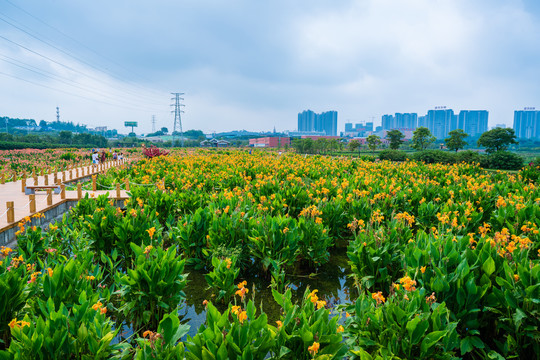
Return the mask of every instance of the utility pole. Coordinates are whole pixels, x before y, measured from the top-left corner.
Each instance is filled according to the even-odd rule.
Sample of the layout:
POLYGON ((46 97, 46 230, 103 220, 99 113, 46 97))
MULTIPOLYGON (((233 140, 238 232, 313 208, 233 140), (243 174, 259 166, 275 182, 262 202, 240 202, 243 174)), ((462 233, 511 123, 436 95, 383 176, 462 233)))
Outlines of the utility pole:
POLYGON ((170 105, 175 107, 174 111, 171 112, 175 114, 175 116, 173 130, 173 134, 172 147, 176 146, 175 145, 175 133, 178 125, 180 131, 181 143, 181 147, 184 147, 184 142, 182 126, 181 119, 181 115, 184 111, 181 110, 181 107, 186 105, 181 104, 180 101, 185 99, 179 96, 184 95, 184 93, 170 93, 176 97, 172 98, 171 99, 171 100, 175 100, 175 103, 170 105))
POLYGON ((155 133, 156 132, 155 127, 156 120, 155 119, 155 115, 152 115, 152 133, 155 133))

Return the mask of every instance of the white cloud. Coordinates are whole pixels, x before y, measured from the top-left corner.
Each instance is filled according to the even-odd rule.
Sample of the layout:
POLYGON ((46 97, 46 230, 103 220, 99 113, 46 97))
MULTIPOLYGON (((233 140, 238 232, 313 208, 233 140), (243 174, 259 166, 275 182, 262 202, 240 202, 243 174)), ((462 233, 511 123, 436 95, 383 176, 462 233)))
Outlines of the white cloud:
MULTIPOLYGON (((109 106, 60 94, 3 76, 0 91, 3 115, 54 119, 54 108, 58 104, 69 120, 94 125, 107 125, 121 129, 124 120, 135 120, 145 125, 138 130, 149 131, 151 114, 157 114, 158 126, 172 127, 168 92, 185 91, 184 129, 200 128, 206 131, 242 128, 249 130, 296 129, 296 114, 306 108, 319 111, 338 109, 340 120, 365 121, 375 116, 378 123, 382 114, 403 111, 417 112, 421 115, 434 105, 446 105, 457 110, 465 108, 484 108, 490 111, 490 123, 512 122, 513 110, 537 101, 540 87, 536 80, 540 76, 538 7, 529 1, 403 0, 339 1, 277 1, 264 3, 238 0, 229 2, 207 1, 114 2, 100 1, 89 3, 62 1, 47 5, 35 0, 26 9, 121 65, 109 62, 34 21, 25 22, 29 27, 54 40, 93 64, 104 65, 124 81, 96 71, 15 32, 8 33, 26 44, 99 79, 89 79, 32 56, 0 40, 0 53, 13 56, 80 82, 86 87, 99 88, 102 95, 84 93, 53 80, 43 80, 0 61, 0 70, 70 92, 121 105, 132 103, 144 108, 158 106, 158 111, 138 111, 109 106), (160 94, 142 89, 146 86, 162 89, 160 94), (128 69, 144 76, 135 76, 128 69)), ((26 18, 15 9, 7 9, 12 17, 26 18)), ((6 35, 7 24, 0 24, 0 30, 6 35)))

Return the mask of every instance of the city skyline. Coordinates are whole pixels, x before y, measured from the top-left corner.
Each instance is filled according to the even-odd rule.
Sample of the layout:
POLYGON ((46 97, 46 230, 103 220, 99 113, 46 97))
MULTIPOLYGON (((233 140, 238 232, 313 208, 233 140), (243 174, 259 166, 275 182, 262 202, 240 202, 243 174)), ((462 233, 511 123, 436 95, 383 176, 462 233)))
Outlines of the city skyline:
POLYGON ((459 109, 481 108, 490 111, 489 126, 502 123, 512 127, 514 110, 536 105, 540 89, 540 64, 536 61, 540 52, 540 4, 533 0, 481 0, 473 2, 454 0, 401 2, 388 0, 345 1, 341 2, 311 1, 256 3, 240 0, 230 3, 214 3, 166 0, 158 2, 114 2, 99 0, 92 2, 57 1, 53 2, 0 0, 0 116, 54 121, 56 105, 61 108, 61 119, 94 127, 107 126, 122 130, 124 121, 139 121, 139 132, 150 133, 152 115, 156 115, 156 126, 172 128, 170 92, 185 92, 183 127, 209 132, 236 129, 263 130, 275 127, 280 130, 289 129, 295 113, 308 108, 318 112, 333 108, 339 112, 338 129, 346 122, 366 122, 388 113, 413 113, 437 103, 459 109))
POLYGON ((336 136, 338 131, 337 123, 338 115, 337 111, 326 111, 319 114, 314 112, 311 110, 305 110, 298 114, 297 131, 302 133, 320 133, 327 136, 336 136))

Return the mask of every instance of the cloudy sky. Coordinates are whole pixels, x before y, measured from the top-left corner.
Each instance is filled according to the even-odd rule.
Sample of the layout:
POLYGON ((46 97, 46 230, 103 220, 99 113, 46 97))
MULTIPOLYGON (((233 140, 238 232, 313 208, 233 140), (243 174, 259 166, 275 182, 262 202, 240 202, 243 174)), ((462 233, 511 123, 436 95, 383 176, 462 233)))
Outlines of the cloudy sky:
POLYGON ((0 116, 54 121, 58 105, 62 120, 94 126, 106 126, 124 131, 123 121, 139 121, 139 132, 151 132, 151 118, 155 114, 157 127, 165 126, 172 130, 171 92, 184 92, 183 129, 200 129, 206 132, 240 129, 255 131, 297 129, 297 112, 307 109, 317 111, 338 110, 338 129, 343 130, 345 122, 381 121, 381 115, 396 112, 417 112, 420 116, 437 105, 455 109, 486 109, 490 112, 489 125, 513 123, 513 110, 540 104, 540 0, 269 0, 263 1, 231 0, 227 1, 187 0, 102 0, 84 1, 62 0, 0 0, 0 116))

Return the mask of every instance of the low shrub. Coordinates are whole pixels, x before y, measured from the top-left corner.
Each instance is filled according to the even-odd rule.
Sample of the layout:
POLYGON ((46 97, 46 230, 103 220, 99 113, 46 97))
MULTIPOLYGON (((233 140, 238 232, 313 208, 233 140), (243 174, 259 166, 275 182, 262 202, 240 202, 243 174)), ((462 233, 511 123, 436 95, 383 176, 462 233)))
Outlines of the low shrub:
POLYGON ((475 151, 471 150, 464 150, 466 151, 462 151, 455 154, 457 164, 458 163, 463 163, 461 162, 470 163, 480 163, 482 156, 481 154, 475 151))
POLYGON ((517 154, 505 151, 498 151, 487 156, 487 163, 481 163, 482 166, 492 169, 509 170, 519 170, 523 165, 523 158, 517 154))
POLYGON ((379 153, 379 158, 380 160, 399 161, 406 161, 407 159, 407 154, 403 151, 397 150, 393 150, 387 149, 389 150, 384 150, 379 153))
POLYGON ((451 164, 456 162, 456 156, 452 153, 440 150, 426 150, 415 153, 413 156, 414 160, 430 164, 433 163, 451 164))

